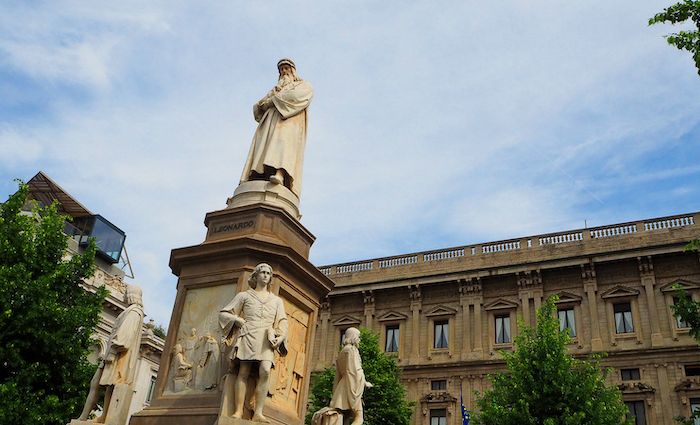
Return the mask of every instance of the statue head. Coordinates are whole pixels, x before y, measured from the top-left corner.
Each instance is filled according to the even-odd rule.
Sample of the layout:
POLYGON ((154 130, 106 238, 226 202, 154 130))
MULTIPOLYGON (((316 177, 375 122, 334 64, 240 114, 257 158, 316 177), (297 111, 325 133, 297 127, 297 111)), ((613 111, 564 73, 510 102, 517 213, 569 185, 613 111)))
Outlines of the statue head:
POLYGON ((357 347, 359 345, 360 341, 360 332, 357 328, 351 327, 345 331, 344 338, 344 345, 348 345, 349 344, 357 347))
POLYGON ((254 268, 253 272, 249 278, 248 281, 249 286, 254 289, 260 284, 268 285, 271 281, 273 272, 271 266, 265 263, 260 263, 254 268))
POLYGON ((292 82, 298 81, 302 80, 297 76, 296 67, 294 63, 291 59, 285 58, 278 62, 277 66, 279 73, 278 87, 280 88, 292 82))
POLYGON ((125 298, 125 302, 129 305, 137 304, 138 305, 143 306, 142 297, 142 291, 140 287, 135 285, 127 284, 126 287, 125 298))

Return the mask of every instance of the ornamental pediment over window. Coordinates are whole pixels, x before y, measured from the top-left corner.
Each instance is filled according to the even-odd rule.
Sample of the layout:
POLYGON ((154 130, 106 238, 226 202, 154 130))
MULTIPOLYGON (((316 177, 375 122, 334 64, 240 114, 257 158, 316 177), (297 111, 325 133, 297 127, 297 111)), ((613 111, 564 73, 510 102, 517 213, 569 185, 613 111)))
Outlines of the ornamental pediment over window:
POLYGON ((582 299, 582 297, 572 293, 564 291, 560 292, 556 294, 559 298, 556 303, 557 304, 576 303, 581 303, 582 299))
POLYGON ((435 307, 430 310, 426 313, 426 316, 430 317, 435 316, 444 316, 455 315, 457 311, 457 310, 451 307, 443 305, 442 305, 435 307))
POLYGON ((601 296, 604 299, 614 298, 629 297, 635 297, 639 295, 640 291, 634 288, 629 287, 620 285, 618 285, 602 293, 601 296))
POLYGON ((498 299, 484 306, 484 310, 500 310, 513 309, 517 309, 518 305, 517 303, 506 299, 498 299))
POLYGON ((669 292, 675 292, 674 286, 678 285, 677 286, 681 289, 686 291, 690 291, 700 289, 700 285, 696 283, 683 279, 678 279, 680 280, 675 280, 671 282, 660 287, 660 291, 664 293, 669 292))
POLYGON ((352 316, 349 315, 345 315, 332 322, 334 326, 359 326, 361 322, 360 320, 352 316))
POLYGON ((398 312, 394 311, 390 311, 380 316, 379 316, 377 320, 381 322, 390 321, 401 321, 406 320, 408 316, 405 314, 398 312))

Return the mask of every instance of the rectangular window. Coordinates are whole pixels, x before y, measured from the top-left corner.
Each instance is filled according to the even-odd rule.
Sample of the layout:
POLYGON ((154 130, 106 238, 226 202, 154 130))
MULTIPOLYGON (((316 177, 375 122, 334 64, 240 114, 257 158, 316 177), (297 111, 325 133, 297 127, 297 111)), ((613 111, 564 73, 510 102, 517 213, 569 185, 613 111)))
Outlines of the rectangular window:
POLYGON ((616 329, 616 333, 620 334, 625 333, 630 333, 634 332, 634 328, 632 318, 632 314, 631 307, 630 303, 619 303, 613 305, 614 311, 615 325, 616 329))
POLYGON ((386 327, 386 339, 385 352, 399 352, 399 325, 392 325, 386 327))
POLYGON ((558 310, 558 315, 560 326, 560 331, 569 330, 569 334, 572 338, 576 336, 576 331, 574 313, 574 308, 565 308, 558 310))
MULTIPOLYGON (((688 323, 679 316, 675 316, 677 327, 677 328, 681 329, 685 328, 689 328, 689 327, 688 323)), ((678 303, 678 299, 677 297, 673 297, 673 299, 674 305, 678 303)))
POLYGON ((447 425, 447 417, 446 419, 447 414, 446 409, 430 409, 430 425, 447 425))
POLYGON ((340 346, 342 347, 344 345, 345 333, 347 329, 341 329, 340 332, 340 346))
POLYGON ((692 376, 700 376, 700 365, 687 365, 683 368, 685 369, 685 374, 687 377, 692 376))
POLYGON ((625 403, 629 410, 629 417, 633 418, 633 425, 646 425, 646 420, 644 402, 642 401, 630 401, 625 403))
POLYGON ((151 378, 150 385, 147 396, 146 401, 148 403, 150 403, 153 397, 155 390, 156 380, 156 376, 152 376, 151 378))
MULTIPOLYGON (((696 413, 700 414, 700 398, 691 398, 690 400, 690 404, 691 414, 695 414, 696 413)), ((694 425, 700 425, 700 417, 694 419, 694 425)))
POLYGON ((447 390, 447 380, 432 380, 431 383, 431 390, 436 391, 443 391, 447 390))
POLYGON ((434 321, 434 349, 444 349, 448 348, 449 327, 447 319, 442 321, 434 321))
POLYGON ((621 376, 622 381, 639 380, 640 380, 640 372, 638 368, 630 368, 628 369, 622 369, 620 370, 621 376))
POLYGON ((510 315, 498 315, 495 318, 496 344, 503 344, 511 342, 510 321, 510 315))

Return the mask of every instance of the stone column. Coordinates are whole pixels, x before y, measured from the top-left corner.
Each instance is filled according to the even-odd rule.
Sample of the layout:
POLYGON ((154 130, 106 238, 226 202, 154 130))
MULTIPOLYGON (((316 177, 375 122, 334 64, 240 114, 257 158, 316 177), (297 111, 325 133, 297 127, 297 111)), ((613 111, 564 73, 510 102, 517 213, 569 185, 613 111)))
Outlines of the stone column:
POLYGON ((462 290, 464 295, 467 312, 467 316, 469 316, 469 306, 473 306, 474 310, 474 318, 470 329, 473 336, 473 345, 471 345, 471 353, 467 354, 474 358, 480 358, 482 351, 482 328, 481 311, 483 302, 482 287, 481 282, 479 277, 475 277, 466 282, 465 283, 462 290))
POLYGON ((459 284, 459 290, 461 310, 462 334, 461 359, 465 361, 471 350, 471 339, 473 332, 471 332, 469 319, 470 313, 470 305, 469 300, 468 285, 467 281, 462 280, 459 284))
POLYGON ((320 309, 320 317, 321 323, 319 335, 320 342, 319 345, 319 361, 321 365, 326 366, 326 354, 328 345, 328 329, 331 315, 330 304, 330 300, 327 296, 321 304, 320 309))
POLYGON ((420 288, 418 285, 409 287, 411 317, 412 347, 411 345, 410 362, 414 364, 419 363, 420 353, 420 313, 422 305, 422 298, 420 288))
POLYGON ((591 261, 590 263, 581 265, 582 276, 583 284, 587 297, 591 322, 591 351, 602 351, 603 347, 600 331, 600 326, 598 318, 597 291, 597 283, 594 265, 591 261))
POLYGON ((645 290, 648 313, 647 317, 648 327, 651 331, 651 337, 652 347, 658 347, 663 345, 663 339, 657 314, 657 307, 656 300, 654 296, 654 289, 656 285, 655 276, 653 268, 653 264, 651 256, 637 258, 641 282, 645 290))
POLYGON ((365 326, 369 329, 373 329, 373 319, 375 312, 375 300, 373 291, 369 290, 367 291, 363 291, 364 314, 365 320, 365 326))
POLYGON ((671 396, 672 390, 668 377, 668 366, 667 362, 662 364, 654 364, 657 372, 659 387, 659 393, 661 408, 663 419, 662 423, 669 423, 673 417, 671 396))

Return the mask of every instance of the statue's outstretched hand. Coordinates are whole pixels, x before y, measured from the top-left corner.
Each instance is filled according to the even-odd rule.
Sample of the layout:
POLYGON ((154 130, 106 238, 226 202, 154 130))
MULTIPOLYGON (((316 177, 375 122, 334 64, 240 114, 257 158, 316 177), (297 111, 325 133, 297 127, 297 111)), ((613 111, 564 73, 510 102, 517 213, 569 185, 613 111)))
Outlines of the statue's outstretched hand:
POLYGON ((365 387, 368 388, 372 388, 374 385, 373 384, 369 382, 365 382, 365 387))

